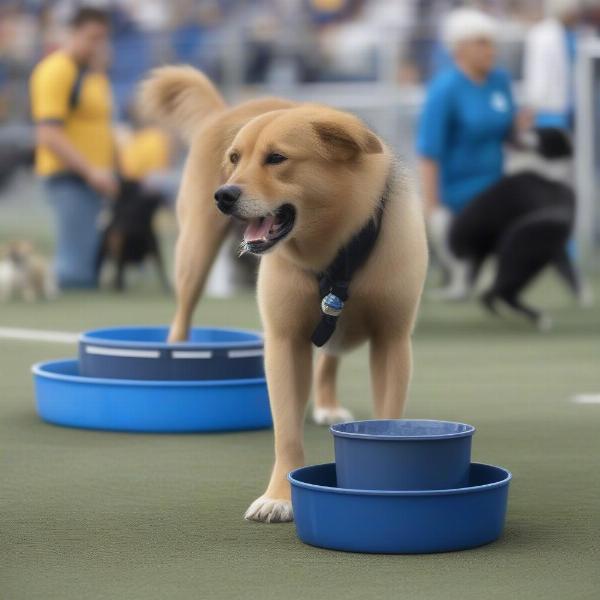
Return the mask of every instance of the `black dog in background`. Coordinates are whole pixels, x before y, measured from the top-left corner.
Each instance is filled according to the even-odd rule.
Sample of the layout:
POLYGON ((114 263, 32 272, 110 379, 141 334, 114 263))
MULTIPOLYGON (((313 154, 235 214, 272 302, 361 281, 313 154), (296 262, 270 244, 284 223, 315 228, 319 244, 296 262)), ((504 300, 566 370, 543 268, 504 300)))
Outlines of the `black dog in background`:
MULTIPOLYGON (((573 232, 575 217, 575 195, 570 187, 529 170, 505 177, 470 203, 454 220, 449 233, 450 248, 458 258, 469 261, 471 268, 471 283, 474 284, 484 261, 494 254, 497 259, 497 270, 491 288, 481 297, 485 306, 496 314, 499 302, 525 316, 542 329, 548 322, 539 311, 523 303, 520 296, 527 285, 547 266, 553 265, 575 294, 581 293, 577 272, 567 252, 567 244, 573 232)), ((572 154, 571 142, 565 133, 556 129, 541 129, 535 131, 534 149, 544 158, 549 160, 569 158, 572 154)))
POLYGON ((121 183, 119 195, 114 203, 109 223, 104 230, 97 258, 97 272, 99 276, 104 263, 109 259, 113 261, 116 267, 115 278, 113 284, 116 290, 123 291, 126 285, 125 273, 127 265, 140 265, 148 258, 153 260, 162 286, 166 291, 170 291, 170 286, 165 270, 158 239, 153 227, 153 220, 157 211, 165 202, 161 194, 145 190, 139 182, 124 179, 121 183))
POLYGON ((14 139, 0 140, 0 191, 7 187, 19 170, 25 168, 30 169, 34 163, 34 150, 28 139, 23 140, 19 139, 13 140, 14 139))

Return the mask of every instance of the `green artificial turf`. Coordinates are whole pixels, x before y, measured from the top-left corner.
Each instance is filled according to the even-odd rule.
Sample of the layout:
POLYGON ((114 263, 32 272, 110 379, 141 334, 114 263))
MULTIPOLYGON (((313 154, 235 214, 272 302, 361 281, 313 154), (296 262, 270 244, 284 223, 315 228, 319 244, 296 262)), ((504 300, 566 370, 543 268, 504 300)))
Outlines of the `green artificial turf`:
MULTIPOLYGON (((108 599, 131 600, 257 598, 348 599, 590 599, 600 597, 600 405, 576 405, 569 400, 575 393, 600 392, 600 315, 598 309, 579 311, 554 279, 548 278, 535 288, 534 297, 557 320, 554 331, 542 335, 515 321, 504 322, 488 318, 475 304, 455 305, 424 304, 415 338, 415 374, 407 416, 465 421, 476 425, 474 459, 506 466, 513 472, 506 532, 499 542, 467 552, 420 556, 382 556, 339 553, 305 546, 296 538, 293 524, 267 525, 243 522, 245 508, 264 488, 272 460, 271 431, 209 435, 132 435, 59 428, 39 422, 34 410, 30 365, 39 360, 75 355, 75 346, 0 339, 0 600, 108 599)), ((0 306, 0 326, 76 331, 102 325, 164 323, 170 319, 173 301, 151 290, 140 289, 124 296, 107 294, 73 294, 47 304, 0 306)), ((361 419, 370 416, 369 383, 365 350, 349 355, 342 372, 340 391, 344 403, 361 419)), ((203 301, 196 322, 208 325, 258 327, 254 300, 250 295, 227 301, 203 301)), ((306 424, 307 460, 312 463, 332 460, 332 443, 327 429, 306 424)))

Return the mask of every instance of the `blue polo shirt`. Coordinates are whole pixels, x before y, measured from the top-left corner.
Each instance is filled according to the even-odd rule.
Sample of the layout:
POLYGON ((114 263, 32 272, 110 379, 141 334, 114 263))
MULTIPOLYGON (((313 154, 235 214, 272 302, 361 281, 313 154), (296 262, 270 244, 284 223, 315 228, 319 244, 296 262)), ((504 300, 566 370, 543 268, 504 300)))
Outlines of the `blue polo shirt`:
POLYGON ((437 161, 440 167, 440 196, 442 203, 455 213, 460 212, 468 202, 502 177, 504 162, 504 143, 511 130, 515 114, 515 108, 508 75, 500 70, 493 70, 485 82, 477 83, 468 78, 462 71, 452 66, 434 78, 429 87, 425 104, 420 120, 417 138, 417 151, 421 156, 437 161))

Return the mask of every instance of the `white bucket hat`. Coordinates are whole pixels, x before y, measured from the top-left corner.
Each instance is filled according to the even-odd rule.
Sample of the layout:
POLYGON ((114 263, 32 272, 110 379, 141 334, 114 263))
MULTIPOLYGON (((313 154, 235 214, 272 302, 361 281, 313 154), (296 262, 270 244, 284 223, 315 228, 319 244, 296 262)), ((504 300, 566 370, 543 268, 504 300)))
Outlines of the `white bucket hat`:
POLYGON ((454 50, 459 43, 478 38, 487 38, 494 42, 497 37, 497 23, 492 17, 478 10, 470 8, 459 8, 451 12, 448 16, 443 27, 443 41, 450 50, 454 50))

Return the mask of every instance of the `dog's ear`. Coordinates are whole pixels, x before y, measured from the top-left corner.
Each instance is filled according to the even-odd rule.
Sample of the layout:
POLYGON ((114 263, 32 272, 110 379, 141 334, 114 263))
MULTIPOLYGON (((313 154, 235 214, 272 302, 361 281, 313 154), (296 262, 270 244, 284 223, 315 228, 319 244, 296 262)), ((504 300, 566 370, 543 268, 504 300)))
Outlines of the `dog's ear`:
POLYGON ((174 129, 188 142, 192 139, 198 126, 209 113, 225 108, 225 102, 215 87, 206 76, 199 71, 189 66, 168 66, 156 69, 152 72, 149 78, 142 82, 137 95, 136 106, 144 117, 161 122, 174 129))
POLYGON ((357 119, 353 118, 344 123, 333 120, 313 121, 311 124, 317 135, 321 152, 327 159, 337 161, 350 161, 355 159, 361 154, 377 154, 383 152, 383 147, 378 137, 357 119))

